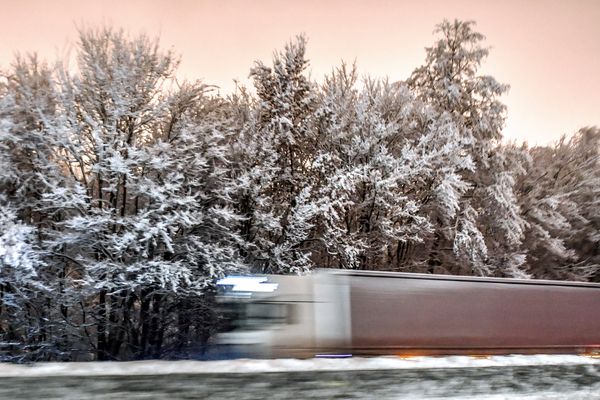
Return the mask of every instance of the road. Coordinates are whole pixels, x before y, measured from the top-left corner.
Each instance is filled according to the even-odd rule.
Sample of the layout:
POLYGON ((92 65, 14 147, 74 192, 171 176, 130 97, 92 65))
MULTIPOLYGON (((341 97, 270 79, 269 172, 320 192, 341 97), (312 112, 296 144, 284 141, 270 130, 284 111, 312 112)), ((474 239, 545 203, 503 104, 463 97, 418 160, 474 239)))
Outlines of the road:
POLYGON ((241 399, 422 399, 583 399, 587 400, 600 399, 600 361, 585 358, 553 363, 551 359, 516 362, 498 362, 498 356, 493 360, 458 361, 450 362, 438 359, 410 361, 385 359, 381 362, 374 361, 318 360, 313 362, 291 361, 281 364, 249 360, 211 363, 179 362, 105 363, 46 365, 42 367, 1 366, 0 371, 0 399, 78 399, 241 399))

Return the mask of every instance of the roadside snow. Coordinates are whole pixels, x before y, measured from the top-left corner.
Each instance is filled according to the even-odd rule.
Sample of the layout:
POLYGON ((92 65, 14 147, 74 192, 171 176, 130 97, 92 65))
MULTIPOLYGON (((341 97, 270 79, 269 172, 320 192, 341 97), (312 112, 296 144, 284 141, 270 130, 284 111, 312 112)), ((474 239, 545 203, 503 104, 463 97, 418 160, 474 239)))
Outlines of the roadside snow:
POLYGON ((486 358, 476 358, 465 356, 400 358, 396 357, 357 358, 333 359, 276 359, 268 360, 246 359, 219 361, 149 361, 127 362, 83 362, 61 363, 41 363, 29 365, 0 364, 0 377, 80 376, 114 376, 137 375, 195 374, 252 373, 303 371, 383 370, 405 369, 462 368, 542 365, 600 365, 600 359, 574 355, 510 355, 508 356, 493 356, 486 358))

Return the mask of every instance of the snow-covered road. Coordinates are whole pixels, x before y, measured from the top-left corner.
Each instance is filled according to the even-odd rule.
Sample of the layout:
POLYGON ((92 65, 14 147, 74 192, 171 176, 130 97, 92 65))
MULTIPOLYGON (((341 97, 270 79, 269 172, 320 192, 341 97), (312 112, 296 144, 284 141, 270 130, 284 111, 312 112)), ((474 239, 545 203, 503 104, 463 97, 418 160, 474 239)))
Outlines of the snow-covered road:
POLYGON ((419 357, 404 359, 393 357, 297 360, 291 359, 212 361, 208 362, 188 361, 167 362, 163 361, 84 363, 44 363, 31 366, 0 364, 0 399, 150 399, 159 398, 180 399, 263 399, 341 398, 358 399, 541 399, 600 399, 600 359, 578 356, 519 356, 515 355, 484 358, 458 357, 419 357))
POLYGON ((600 358, 572 355, 511 355, 507 356, 474 357, 466 356, 430 357, 418 357, 402 358, 396 357, 289 359, 247 359, 216 361, 157 361, 42 363, 30 365, 0 364, 0 377, 80 376, 98 376, 107 375, 114 376, 170 374, 259 373, 313 371, 386 370, 403 369, 424 369, 523 366, 564 365, 600 365, 600 358))

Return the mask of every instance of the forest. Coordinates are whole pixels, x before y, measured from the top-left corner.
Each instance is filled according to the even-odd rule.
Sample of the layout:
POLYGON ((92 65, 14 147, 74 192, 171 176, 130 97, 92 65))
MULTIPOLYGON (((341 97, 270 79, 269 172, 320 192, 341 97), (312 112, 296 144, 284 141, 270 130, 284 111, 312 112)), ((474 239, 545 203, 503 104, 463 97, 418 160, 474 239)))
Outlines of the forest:
POLYGON ((0 74, 0 360, 18 362, 53 360, 118 360, 190 358, 202 353, 219 327, 220 316, 215 303, 215 281, 229 274, 305 274, 318 267, 600 282, 600 128, 587 126, 546 147, 512 143, 501 136, 507 110, 500 98, 510 87, 479 71, 490 50, 472 21, 444 21, 437 27, 433 44, 426 48, 426 58, 405 81, 391 82, 385 78, 359 77, 355 65, 340 63, 320 83, 310 79, 306 36, 299 35, 274 54, 270 62, 257 61, 248 72, 254 87, 239 86, 234 93, 223 97, 209 84, 176 80, 179 55, 161 48, 158 40, 143 34, 133 37, 111 26, 79 30, 75 67, 44 61, 34 54, 18 55, 0 74))

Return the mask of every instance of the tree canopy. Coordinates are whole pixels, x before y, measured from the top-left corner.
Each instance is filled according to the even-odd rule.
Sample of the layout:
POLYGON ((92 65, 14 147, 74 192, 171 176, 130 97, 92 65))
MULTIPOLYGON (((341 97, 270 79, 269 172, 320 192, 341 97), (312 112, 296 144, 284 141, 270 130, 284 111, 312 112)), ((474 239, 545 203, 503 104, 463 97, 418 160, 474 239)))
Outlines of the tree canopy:
POLYGON ((4 71, 0 86, 0 326, 1 357, 7 360, 139 359, 183 356, 201 351, 221 322, 214 299, 214 281, 230 273, 308 273, 315 268, 342 268, 511 277, 600 281, 600 128, 588 126, 550 146, 531 147, 507 142, 501 137, 507 110, 500 98, 509 88, 479 71, 489 51, 472 21, 443 21, 436 29, 437 41, 426 50, 425 62, 403 82, 370 77, 359 80, 356 65, 340 64, 321 83, 310 80, 306 36, 292 39, 268 64, 258 60, 250 70, 254 91, 241 87, 229 97, 218 96, 203 82, 178 82, 175 78, 179 58, 145 35, 129 37, 120 30, 106 27, 80 31, 75 70, 48 64, 34 55, 20 56, 4 71))

